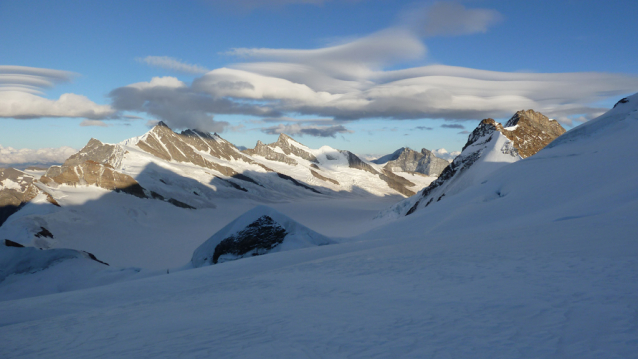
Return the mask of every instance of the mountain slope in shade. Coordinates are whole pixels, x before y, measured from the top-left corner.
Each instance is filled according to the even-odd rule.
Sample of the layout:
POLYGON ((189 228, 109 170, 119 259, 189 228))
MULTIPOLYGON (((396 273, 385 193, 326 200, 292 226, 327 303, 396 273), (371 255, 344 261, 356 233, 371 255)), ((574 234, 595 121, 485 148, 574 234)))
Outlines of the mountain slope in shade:
POLYGON ((558 123, 535 111, 529 110, 517 112, 507 123, 508 127, 504 127, 492 119, 484 119, 471 134, 460 155, 455 158, 443 171, 439 177, 416 195, 400 202, 378 214, 379 218, 395 218, 400 216, 412 214, 419 209, 440 201, 447 197, 453 196, 471 186, 479 183, 488 175, 504 166, 536 153, 565 131, 558 123))
POLYGON ((336 243, 335 241, 304 226, 285 215, 267 206, 258 206, 237 218, 212 236, 195 250, 191 262, 194 267, 198 267, 254 256, 270 253, 330 244, 336 243))
POLYGON ((23 298, 70 291, 104 285, 129 279, 137 275, 140 270, 133 268, 124 269, 120 268, 113 268, 90 253, 69 249, 56 249, 42 250, 32 247, 25 247, 15 242, 3 239, 0 243, 0 301, 13 300, 23 298))

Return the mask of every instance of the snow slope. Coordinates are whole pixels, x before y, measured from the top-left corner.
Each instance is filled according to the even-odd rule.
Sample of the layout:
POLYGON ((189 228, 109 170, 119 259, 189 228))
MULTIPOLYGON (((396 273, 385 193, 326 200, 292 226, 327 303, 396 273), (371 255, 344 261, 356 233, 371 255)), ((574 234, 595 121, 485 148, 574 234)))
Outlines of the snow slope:
POLYGON ((113 268, 88 253, 69 249, 61 249, 41 250, 31 247, 18 247, 6 245, 4 239, 0 245, 0 301, 10 300, 68 291, 104 285, 129 279, 134 276, 142 277, 136 274, 140 271, 134 268, 124 269, 113 268))
POLYGON ((111 357, 177 357, 386 358, 633 358, 638 350, 636 317, 638 310, 638 166, 634 166, 638 151, 634 141, 638 130, 638 94, 597 120, 584 124, 534 156, 503 167, 454 196, 343 243, 270 254, 129 282, 72 292, 4 302, 0 309, 0 357, 24 358, 111 357))

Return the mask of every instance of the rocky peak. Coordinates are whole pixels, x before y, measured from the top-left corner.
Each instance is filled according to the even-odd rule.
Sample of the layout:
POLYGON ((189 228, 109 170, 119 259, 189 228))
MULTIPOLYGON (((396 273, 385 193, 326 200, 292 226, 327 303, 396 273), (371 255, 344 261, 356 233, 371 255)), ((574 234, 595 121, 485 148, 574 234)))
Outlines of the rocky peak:
POLYGON ((531 110, 523 110, 518 112, 507 122, 505 127, 491 118, 484 119, 468 137, 468 140, 462 150, 482 139, 489 139, 488 135, 495 131, 499 131, 508 138, 512 142, 511 147, 517 151, 521 158, 526 158, 536 153, 546 146, 556 138, 566 132, 565 130, 557 121, 549 119, 541 113, 531 110))
POLYGON ((296 141, 291 137, 283 133, 282 132, 279 136, 277 141, 275 142, 279 144, 284 144, 288 145, 289 143, 289 141, 293 141, 299 143, 296 141))
POLYGON ((495 131, 503 131, 502 125, 491 118, 489 118, 481 121, 479 124, 472 132, 468 137, 468 139, 466 143, 462 149, 462 151, 464 150, 469 146, 475 143, 480 139, 485 137, 495 131))
POLYGON ((21 171, 11 168, 0 168, 0 226, 4 223, 6 219, 39 194, 40 190, 35 185, 36 179, 33 177, 21 171))
POLYGON ((219 135, 215 134, 215 137, 210 134, 210 133, 203 132, 196 129, 188 129, 181 132, 182 136, 198 138, 214 140, 219 135))
POLYGON ((386 155, 383 156, 371 161, 372 163, 379 164, 384 164, 390 161, 398 159, 401 154, 405 151, 412 150, 408 147, 403 147, 399 149, 390 154, 386 155))
POLYGON ((251 156, 256 155, 263 157, 268 160, 280 162, 295 166, 298 164, 296 160, 274 150, 274 146, 266 145, 262 142, 258 140, 254 149, 247 149, 242 152, 251 156))
POLYGON ((536 153, 553 141, 553 140, 567 131, 555 120, 551 120, 542 114, 532 110, 525 110, 523 111, 518 111, 506 124, 505 128, 501 131, 506 137, 512 141, 512 145, 523 159, 536 153))
POLYGON ((282 133, 278 138, 277 142, 267 145, 274 148, 279 147, 287 156, 292 154, 299 157, 315 163, 319 163, 316 157, 312 154, 304 150, 293 144, 294 143, 303 146, 302 144, 296 141, 289 136, 282 133))
POLYGON ((233 159, 240 160, 245 160, 244 156, 241 155, 236 147, 216 134, 212 135, 195 129, 187 129, 189 130, 182 131, 180 135, 177 135, 178 139, 182 141, 198 150, 218 158, 229 160, 233 159))
POLYGON ((119 145, 106 144, 92 137, 87 144, 78 152, 70 157, 64 162, 63 167, 65 166, 70 167, 78 165, 88 160, 103 164, 108 165, 114 168, 120 168, 124 153, 123 148, 119 145))
POLYGON ((430 151, 424 148, 422 149, 420 153, 407 147, 405 147, 392 154, 394 158, 386 163, 385 168, 393 172, 414 172, 424 174, 428 176, 438 176, 444 169, 448 165, 448 161, 438 158, 430 151), (398 153, 398 157, 394 155, 398 153))

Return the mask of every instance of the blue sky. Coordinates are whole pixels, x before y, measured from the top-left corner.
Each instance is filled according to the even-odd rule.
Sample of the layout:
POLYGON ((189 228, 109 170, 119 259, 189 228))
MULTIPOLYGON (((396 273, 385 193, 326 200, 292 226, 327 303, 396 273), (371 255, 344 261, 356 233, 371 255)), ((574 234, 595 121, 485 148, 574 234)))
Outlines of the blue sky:
POLYGON ((0 113, 0 146, 33 149, 69 146, 79 150, 91 137, 112 143, 143 134, 153 120, 163 120, 175 128, 195 127, 219 133, 235 144, 252 147, 257 140, 272 142, 283 131, 312 147, 327 145, 364 154, 388 154, 401 146, 459 151, 477 122, 489 116, 504 122, 515 110, 533 108, 561 121, 567 128, 597 116, 623 96, 638 91, 636 40, 638 1, 479 1, 448 2, 371 0, 347 1, 307 0, 85 1, 0 1, 0 113))

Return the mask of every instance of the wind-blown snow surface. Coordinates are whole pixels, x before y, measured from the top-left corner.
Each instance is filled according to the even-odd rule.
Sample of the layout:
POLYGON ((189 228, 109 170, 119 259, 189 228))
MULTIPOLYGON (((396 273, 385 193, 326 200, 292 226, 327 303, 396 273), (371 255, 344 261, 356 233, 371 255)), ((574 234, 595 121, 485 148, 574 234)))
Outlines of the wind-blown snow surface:
POLYGON ((341 244, 282 252, 98 288, 5 302, 0 307, 0 357, 171 357, 287 357, 538 358, 631 358, 638 350, 638 175, 636 137, 638 133, 638 96, 634 95, 598 120, 586 124, 534 156, 505 166, 461 193, 341 244))

